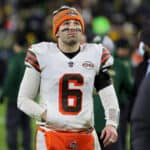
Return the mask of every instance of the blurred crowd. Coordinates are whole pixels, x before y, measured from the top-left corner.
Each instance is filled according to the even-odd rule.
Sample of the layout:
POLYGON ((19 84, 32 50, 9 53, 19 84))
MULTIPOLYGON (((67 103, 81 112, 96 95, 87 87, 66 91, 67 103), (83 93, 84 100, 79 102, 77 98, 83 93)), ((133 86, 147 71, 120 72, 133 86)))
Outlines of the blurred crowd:
MULTIPOLYGON (((52 24, 51 19, 51 13, 57 8, 62 5, 67 5, 76 7, 80 10, 84 18, 86 29, 84 41, 86 37, 86 40, 91 43, 95 34, 101 34, 103 35, 107 33, 114 42, 121 38, 126 38, 129 42, 132 48, 131 50, 134 51, 137 45, 137 37, 138 33, 145 24, 150 16, 150 10, 149 8, 150 4, 149 0, 104 0, 79 0, 81 1, 73 0, 45 0, 47 1, 25 0, 20 1, 18 0, 1 0, 0 3, 0 59, 7 59, 11 56, 11 52, 12 46, 14 42, 16 33, 20 32, 24 33, 27 43, 29 44, 40 41, 46 40, 48 41, 53 40, 51 29, 52 24)), ((135 61, 140 61, 138 56, 133 56, 133 59, 139 59, 135 61)))
MULTIPOLYGON (((85 34, 83 38, 82 42, 95 42, 99 43, 102 42, 111 52, 114 56, 116 65, 114 67, 110 72, 112 76, 114 81, 120 81, 121 83, 117 82, 116 86, 116 90, 121 100, 119 103, 121 110, 121 118, 120 122, 122 123, 120 127, 122 128, 121 133, 121 137, 125 138, 126 128, 126 123, 130 114, 128 111, 133 104, 127 102, 126 99, 131 100, 133 99, 132 91, 131 89, 134 84, 134 77, 135 69, 144 59, 143 53, 140 46, 139 35, 142 29, 147 27, 149 23, 150 13, 150 0, 79 0, 47 0, 43 2, 42 0, 37 1, 35 0, 1 0, 0 3, 0 92, 3 86, 3 81, 7 71, 8 62, 10 58, 14 55, 14 51, 12 51, 14 44, 22 39, 23 39, 27 46, 33 43, 36 43, 42 41, 54 41, 51 28, 52 26, 51 15, 53 11, 62 5, 67 5, 75 7, 80 10, 85 22, 85 34), (124 92, 120 94, 120 89, 125 89, 126 93, 124 92), (119 74, 119 78, 115 76, 115 70, 119 74), (120 67, 123 70, 116 70, 120 67), (125 109, 127 105, 128 109, 125 109), (127 75, 124 77, 122 76, 127 75)), ((122 139, 124 146, 126 140, 122 139)))
MULTIPOLYGON (((150 11, 149 6, 150 2, 147 0, 120 0, 122 1, 116 0, 81 0, 80 1, 74 0, 45 0, 47 1, 25 0, 20 1, 18 0, 1 0, 0 5, 0 51, 11 49, 13 43, 15 38, 14 37, 16 32, 24 32, 26 39, 29 44, 40 41, 47 40, 52 40, 51 25, 52 25, 51 20, 51 15, 52 11, 62 5, 69 5, 78 8, 81 12, 84 18, 86 26, 86 38, 89 43, 93 38, 94 34, 100 33, 101 34, 105 34, 107 31, 109 35, 115 42, 119 38, 123 37, 128 39, 131 45, 131 46, 135 47, 137 34, 139 31, 147 21, 149 17, 150 11), (104 20, 103 23, 102 29, 97 30, 98 23, 97 23, 99 19, 104 20), (104 30, 103 26, 107 26, 104 30)), ((1 58, 6 56, 0 56, 1 58)))
POLYGON ((51 25, 51 15, 52 11, 62 5, 68 5, 73 6, 80 9, 85 21, 87 27, 86 34, 88 41, 91 40, 93 32, 97 32, 92 28, 93 19, 98 16, 103 16, 107 19, 110 24, 109 31, 114 40, 115 40, 121 36, 124 36, 130 40, 131 44, 134 44, 135 35, 141 28, 145 23, 149 17, 149 1, 143 0, 120 0, 122 1, 114 0, 92 0, 94 1, 86 0, 79 0, 81 1, 73 0, 48 0, 44 2, 42 1, 30 0, 21 0, 23 1, 15 0, 1 0, 0 5, 1 9, 0 10, 0 40, 1 38, 0 46, 3 50, 3 48, 9 48, 13 42, 13 38, 15 32, 20 31, 24 31, 26 34, 28 42, 42 40, 51 40, 51 33, 50 29, 51 25))

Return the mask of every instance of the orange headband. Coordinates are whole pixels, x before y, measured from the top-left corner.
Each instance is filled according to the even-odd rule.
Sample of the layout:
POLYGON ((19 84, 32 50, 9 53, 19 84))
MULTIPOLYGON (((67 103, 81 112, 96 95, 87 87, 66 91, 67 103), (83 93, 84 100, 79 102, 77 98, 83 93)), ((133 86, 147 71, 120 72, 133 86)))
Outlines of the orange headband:
POLYGON ((80 21, 82 28, 82 32, 84 32, 84 22, 82 17, 79 12, 75 9, 71 8, 67 9, 66 9, 59 12, 53 17, 53 35, 55 36, 57 31, 59 27, 63 22, 67 20, 71 20, 71 19, 80 21))

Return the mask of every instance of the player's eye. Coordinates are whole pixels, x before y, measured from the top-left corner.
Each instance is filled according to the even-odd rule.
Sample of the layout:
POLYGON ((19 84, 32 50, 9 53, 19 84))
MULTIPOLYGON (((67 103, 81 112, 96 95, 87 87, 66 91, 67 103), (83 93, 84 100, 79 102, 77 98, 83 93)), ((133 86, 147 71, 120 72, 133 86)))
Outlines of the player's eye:
POLYGON ((67 25, 71 24, 67 21, 63 23, 63 25, 67 25))
POLYGON ((76 25, 80 25, 79 21, 75 21, 74 24, 76 25))

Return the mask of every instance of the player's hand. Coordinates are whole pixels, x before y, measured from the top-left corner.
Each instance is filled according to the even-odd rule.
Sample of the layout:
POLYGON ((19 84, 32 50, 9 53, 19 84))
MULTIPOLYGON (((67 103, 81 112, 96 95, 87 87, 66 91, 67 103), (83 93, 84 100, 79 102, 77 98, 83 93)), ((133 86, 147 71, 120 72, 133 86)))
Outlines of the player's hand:
POLYGON ((116 128, 114 126, 110 125, 106 125, 106 126, 102 131, 100 138, 101 139, 103 140, 104 147, 108 146, 108 145, 116 142, 118 138, 118 134, 116 128))

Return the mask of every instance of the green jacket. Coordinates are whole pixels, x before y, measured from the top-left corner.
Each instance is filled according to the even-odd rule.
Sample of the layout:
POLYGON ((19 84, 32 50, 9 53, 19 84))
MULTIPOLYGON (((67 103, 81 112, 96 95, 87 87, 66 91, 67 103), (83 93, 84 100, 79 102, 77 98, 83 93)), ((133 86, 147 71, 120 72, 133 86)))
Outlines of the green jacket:
POLYGON ((114 60, 114 64, 112 68, 112 70, 110 70, 110 74, 112 77, 115 90, 119 101, 119 105, 121 106, 125 105, 128 101, 129 100, 129 96, 132 92, 133 80, 132 76, 131 69, 130 65, 129 60, 125 59, 124 60, 120 58, 115 58, 114 60))
POLYGON ((20 53, 15 53, 13 57, 12 57, 8 63, 8 70, 5 78, 3 87, 2 92, 2 96, 3 98, 7 98, 9 104, 10 103, 17 103, 18 90, 19 90, 20 83, 22 79, 25 67, 24 63, 25 53, 23 52, 18 52, 20 53))

